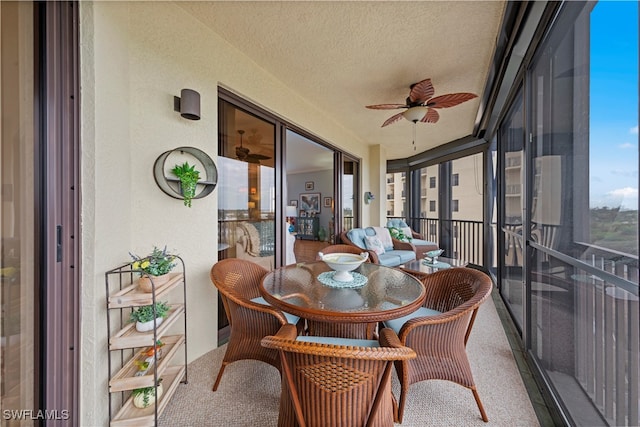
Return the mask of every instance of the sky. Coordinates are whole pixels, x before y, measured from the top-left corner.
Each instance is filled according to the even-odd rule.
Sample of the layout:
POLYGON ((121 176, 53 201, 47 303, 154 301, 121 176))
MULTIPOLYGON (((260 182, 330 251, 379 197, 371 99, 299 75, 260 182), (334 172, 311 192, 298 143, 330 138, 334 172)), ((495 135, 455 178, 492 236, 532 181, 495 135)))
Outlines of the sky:
POLYGON ((638 209, 638 74, 638 1, 599 1, 591 13, 590 33, 591 37, 590 71, 590 206, 630 209, 634 210, 638 209))

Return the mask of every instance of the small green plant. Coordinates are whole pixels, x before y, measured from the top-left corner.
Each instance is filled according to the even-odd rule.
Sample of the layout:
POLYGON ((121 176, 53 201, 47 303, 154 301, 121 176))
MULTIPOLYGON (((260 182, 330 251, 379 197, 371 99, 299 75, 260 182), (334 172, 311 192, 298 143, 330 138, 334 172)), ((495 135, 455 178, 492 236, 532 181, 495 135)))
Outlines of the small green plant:
POLYGON ((171 271, 176 264, 174 262, 175 256, 167 253, 166 245, 162 250, 154 246, 152 253, 147 256, 142 258, 135 254, 129 253, 133 260, 132 267, 134 270, 139 271, 144 275, 160 276, 171 271))
POLYGON ((410 242, 412 239, 412 237, 405 234, 403 230, 395 227, 389 227, 389 230, 391 237, 401 241, 405 241, 410 242))
POLYGON ((130 314, 130 318, 131 322, 138 322, 142 323, 149 322, 161 317, 163 318, 167 317, 170 307, 167 303, 163 302, 155 302, 155 315, 154 312, 154 305, 141 306, 136 309, 130 314))
POLYGON ((184 198, 184 206, 191 207, 192 198, 195 196, 196 186, 200 176, 200 172, 195 169, 195 165, 190 165, 187 161, 181 165, 175 165, 171 172, 180 179, 182 194, 184 198))
POLYGON ((151 396, 155 396, 155 390, 157 386, 159 386, 162 381, 162 377, 157 382, 156 386, 152 386, 134 389, 132 392, 134 399, 141 395, 142 395, 142 407, 144 408, 148 407, 150 403, 149 400, 151 396))

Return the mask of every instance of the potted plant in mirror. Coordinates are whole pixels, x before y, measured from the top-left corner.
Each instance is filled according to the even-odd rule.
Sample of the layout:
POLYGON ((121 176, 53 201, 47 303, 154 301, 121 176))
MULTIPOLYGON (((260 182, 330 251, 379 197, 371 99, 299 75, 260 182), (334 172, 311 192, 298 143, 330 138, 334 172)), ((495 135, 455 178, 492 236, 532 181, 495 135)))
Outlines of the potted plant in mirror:
POLYGON ((157 390, 157 399, 159 399, 163 393, 162 378, 159 378, 156 386, 152 386, 134 389, 132 392, 133 401, 133 405, 138 408, 143 409, 148 407, 156 402, 156 388, 157 390))
POLYGON ((132 311, 130 315, 130 319, 132 322, 136 322, 136 330, 139 332, 147 332, 152 330, 156 327, 160 325, 167 316, 170 310, 170 306, 164 302, 157 302, 151 305, 141 306, 132 311))
POLYGON ((144 292, 152 292, 154 286, 160 286, 170 279, 169 273, 175 266, 175 256, 167 252, 166 246, 161 250, 155 246, 150 254, 143 258, 131 253, 130 255, 134 261, 132 264, 132 269, 140 273, 141 277, 138 281, 138 288, 144 292))
POLYGON ((180 179, 181 191, 184 198, 184 205, 191 208, 192 198, 195 198, 196 185, 199 179, 200 172, 195 169, 195 165, 190 165, 187 161, 181 165, 175 165, 171 172, 180 179))

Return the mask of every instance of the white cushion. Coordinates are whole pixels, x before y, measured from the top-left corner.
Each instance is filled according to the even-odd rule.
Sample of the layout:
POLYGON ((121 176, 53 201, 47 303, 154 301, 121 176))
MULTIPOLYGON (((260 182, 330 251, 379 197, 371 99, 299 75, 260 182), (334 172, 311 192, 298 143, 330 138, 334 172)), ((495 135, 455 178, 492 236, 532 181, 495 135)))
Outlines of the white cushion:
POLYGON ((383 254, 385 253, 385 249, 379 237, 377 236, 365 236, 365 241, 366 249, 374 251, 377 255, 383 254))
POLYGON ((401 227, 400 229, 402 230, 404 234, 407 238, 412 239, 412 232, 410 227, 401 227))
MULTIPOLYGON (((299 317, 289 313, 282 311, 289 324, 290 323, 296 325, 298 322, 300 318, 299 317)), ((273 306, 267 302, 263 297, 257 297, 250 300, 253 302, 269 306, 273 306)))
POLYGON ((388 320, 384 322, 385 327, 392 329, 398 334, 403 325, 409 320, 420 317, 434 316, 442 313, 439 311, 427 308, 422 307, 414 312, 400 318, 388 320))

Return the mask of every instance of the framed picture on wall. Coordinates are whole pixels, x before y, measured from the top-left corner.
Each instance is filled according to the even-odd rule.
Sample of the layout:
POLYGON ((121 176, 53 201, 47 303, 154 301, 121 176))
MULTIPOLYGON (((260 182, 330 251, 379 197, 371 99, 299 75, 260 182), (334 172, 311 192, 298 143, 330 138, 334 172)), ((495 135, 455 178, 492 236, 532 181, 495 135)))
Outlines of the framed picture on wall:
POLYGON ((314 213, 320 213, 321 209, 320 198, 320 193, 301 193, 299 199, 300 203, 299 204, 300 209, 305 210, 308 216, 314 213))
POLYGON ((310 182, 305 182, 305 191, 310 191, 314 190, 314 182, 312 181, 308 181, 310 182))
POLYGON ((323 201, 323 207, 327 207, 329 208, 331 207, 332 199, 331 197, 325 197, 323 201))
POLYGON ((297 208, 298 204, 298 200, 290 200, 289 202, 289 206, 296 206, 297 208))

